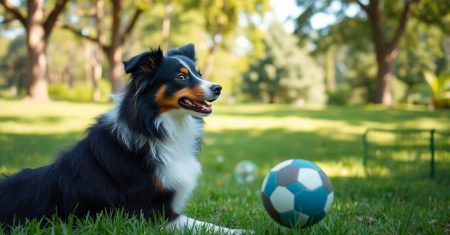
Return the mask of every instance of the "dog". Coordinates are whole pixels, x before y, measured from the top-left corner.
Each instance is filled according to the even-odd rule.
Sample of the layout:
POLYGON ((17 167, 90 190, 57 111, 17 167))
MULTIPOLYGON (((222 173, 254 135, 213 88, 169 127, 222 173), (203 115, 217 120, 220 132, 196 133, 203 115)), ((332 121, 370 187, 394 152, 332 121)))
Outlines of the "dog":
POLYGON ((168 51, 166 55, 158 48, 140 54, 123 63, 126 73, 132 76, 123 94, 115 97, 117 105, 106 113, 98 117, 95 123, 88 129, 85 137, 68 150, 61 153, 54 163, 35 169, 25 169, 0 181, 0 224, 9 226, 22 223, 29 219, 41 219, 56 215, 63 219, 71 215, 81 217, 98 213, 105 210, 121 209, 129 215, 142 215, 151 222, 157 222, 162 217, 166 220, 168 228, 184 228, 193 229, 203 227, 213 232, 240 233, 244 230, 225 228, 190 218, 182 214, 184 206, 195 186, 201 171, 201 166, 198 160, 202 138, 203 118, 212 113, 212 104, 221 94, 221 86, 203 79, 196 66, 195 49, 191 43, 168 51))

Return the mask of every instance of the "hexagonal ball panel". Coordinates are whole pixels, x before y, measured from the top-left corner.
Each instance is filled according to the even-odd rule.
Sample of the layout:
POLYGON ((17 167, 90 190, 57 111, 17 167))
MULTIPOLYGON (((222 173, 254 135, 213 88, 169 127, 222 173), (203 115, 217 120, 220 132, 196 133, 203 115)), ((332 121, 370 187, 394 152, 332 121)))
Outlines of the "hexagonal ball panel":
POLYGON ((270 172, 266 177, 262 185, 261 191, 266 193, 267 195, 271 195, 273 191, 274 191, 277 186, 276 177, 277 179, 277 172, 270 172))
POLYGON ((294 209, 294 194, 291 193, 286 187, 278 186, 273 192, 270 196, 270 199, 275 210, 280 213, 286 212, 294 209))
POLYGON ((333 192, 333 187, 330 180, 326 174, 321 170, 319 172, 320 178, 321 176, 322 183, 326 189, 329 193, 333 192))
POLYGON ((321 169, 318 166, 311 162, 306 160, 300 159, 296 159, 294 160, 293 160, 291 164, 298 167, 299 168, 309 168, 317 170, 317 171, 321 169))
POLYGON ((322 187, 313 191, 309 191, 307 190, 295 195, 295 210, 310 215, 314 215, 323 212, 324 210, 327 199, 328 194, 325 189, 322 187))
POLYGON ((281 224, 282 222, 280 216, 280 215, 275 209, 272 204, 271 200, 270 200, 269 196, 267 196, 264 192, 261 194, 262 198, 263 204, 265 208, 268 213, 272 218, 273 219, 277 222, 281 224))
POLYGON ((334 192, 332 192, 328 194, 326 204, 325 202, 324 211, 326 213, 328 213, 330 209, 334 199, 334 192))
POLYGON ((289 165, 294 161, 292 160, 287 160, 285 161, 284 161, 278 164, 271 169, 271 171, 277 171, 289 165))
POLYGON ((308 168, 301 168, 298 174, 298 181, 303 184, 306 188, 310 190, 314 190, 319 187, 322 186, 322 181, 318 171, 308 168))
POLYGON ((277 172, 277 184, 280 185, 284 186, 289 184, 290 183, 297 181, 298 175, 299 170, 298 167, 291 165, 289 165, 281 169, 277 172))

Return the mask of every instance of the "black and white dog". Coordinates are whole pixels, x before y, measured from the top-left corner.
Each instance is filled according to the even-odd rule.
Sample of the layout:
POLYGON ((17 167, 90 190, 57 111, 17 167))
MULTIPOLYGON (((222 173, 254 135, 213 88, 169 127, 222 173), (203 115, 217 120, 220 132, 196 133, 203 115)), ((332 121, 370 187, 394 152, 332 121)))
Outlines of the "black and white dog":
POLYGON ((157 221, 157 217, 164 216, 169 227, 177 228, 203 226, 215 232, 238 233, 242 231, 225 228, 192 219, 181 214, 201 172, 201 167, 197 158, 199 154, 203 125, 202 118, 209 115, 212 111, 210 103, 218 98, 221 92, 221 86, 204 80, 196 67, 194 46, 190 44, 185 46, 170 50, 165 57, 160 49, 148 51, 134 57, 124 63, 125 71, 131 74, 131 79, 124 93, 116 98, 117 106, 97 119, 96 123, 88 129, 86 137, 69 150, 62 153, 56 161, 52 164, 35 169, 25 169, 14 175, 0 181, 0 224, 7 225, 22 223, 27 219, 51 217, 53 214, 65 219, 71 214, 77 216, 93 215, 101 211, 118 208, 130 215, 143 215, 151 221, 157 221))

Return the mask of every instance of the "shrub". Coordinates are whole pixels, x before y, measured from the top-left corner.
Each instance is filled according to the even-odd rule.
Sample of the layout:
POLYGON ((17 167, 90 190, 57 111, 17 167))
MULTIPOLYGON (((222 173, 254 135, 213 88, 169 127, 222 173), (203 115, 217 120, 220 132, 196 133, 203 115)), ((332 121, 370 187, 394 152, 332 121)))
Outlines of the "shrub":
MULTIPOLYGON (((49 94, 52 99, 57 100, 63 100, 79 102, 87 102, 92 101, 92 95, 93 89, 92 84, 81 82, 79 82, 70 87, 67 84, 61 83, 50 84, 49 89, 49 94)), ((100 102, 106 102, 110 100, 111 86, 109 82, 104 79, 102 79, 99 84, 101 96, 100 102)))

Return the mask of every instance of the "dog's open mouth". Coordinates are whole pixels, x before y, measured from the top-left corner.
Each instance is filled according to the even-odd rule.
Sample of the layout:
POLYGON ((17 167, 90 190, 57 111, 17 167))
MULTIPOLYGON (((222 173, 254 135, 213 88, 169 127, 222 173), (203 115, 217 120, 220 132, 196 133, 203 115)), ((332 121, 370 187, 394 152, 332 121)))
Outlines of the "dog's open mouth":
POLYGON ((211 104, 205 101, 197 101, 184 97, 183 97, 179 99, 178 102, 180 105, 182 107, 186 109, 201 113, 208 114, 212 112, 211 104))

